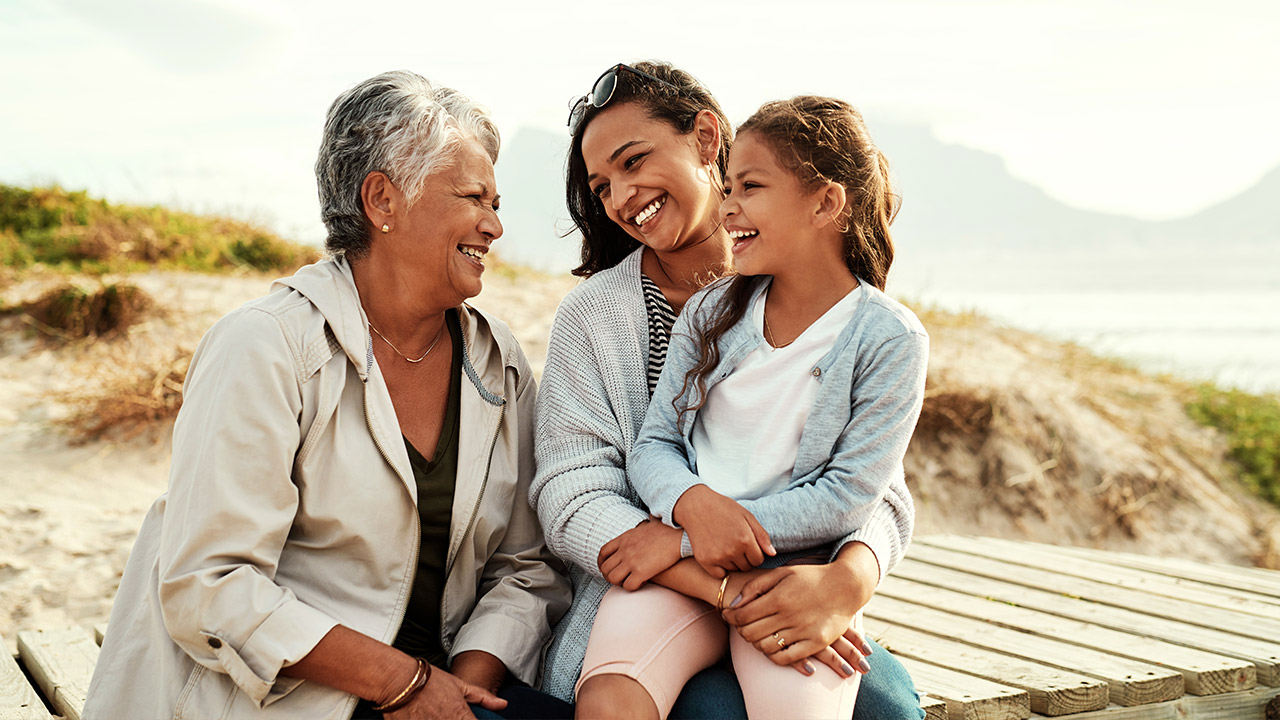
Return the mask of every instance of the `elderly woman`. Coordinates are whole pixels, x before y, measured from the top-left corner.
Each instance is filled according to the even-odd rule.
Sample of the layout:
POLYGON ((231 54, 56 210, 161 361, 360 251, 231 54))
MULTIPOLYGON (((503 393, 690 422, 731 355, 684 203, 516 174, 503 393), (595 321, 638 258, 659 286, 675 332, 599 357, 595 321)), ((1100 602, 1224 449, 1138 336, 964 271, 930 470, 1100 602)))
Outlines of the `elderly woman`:
POLYGON ((315 170, 331 258, 274 284, 272 292, 223 318, 207 333, 193 358, 175 431, 169 489, 149 511, 124 574, 85 709, 85 718, 230 718, 469 717, 468 703, 497 711, 508 704, 497 696, 508 680, 533 685, 552 626, 569 605, 569 585, 544 546, 541 529, 526 500, 532 473, 533 374, 507 326, 463 302, 480 292, 486 252, 501 232, 493 170, 500 140, 488 113, 461 95, 407 72, 375 76, 341 95, 330 109, 315 170))

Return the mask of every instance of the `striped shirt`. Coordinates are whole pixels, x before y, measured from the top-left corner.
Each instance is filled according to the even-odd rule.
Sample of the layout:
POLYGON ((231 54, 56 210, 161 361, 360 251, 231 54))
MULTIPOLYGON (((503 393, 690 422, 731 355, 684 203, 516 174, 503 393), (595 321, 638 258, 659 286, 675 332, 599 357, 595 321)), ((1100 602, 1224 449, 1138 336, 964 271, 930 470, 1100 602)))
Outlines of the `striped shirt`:
POLYGON ((669 344, 670 332, 676 318, 676 314, 658 286, 646 275, 641 274, 641 279, 648 322, 649 342, 647 376, 649 396, 652 396, 666 360, 669 344))

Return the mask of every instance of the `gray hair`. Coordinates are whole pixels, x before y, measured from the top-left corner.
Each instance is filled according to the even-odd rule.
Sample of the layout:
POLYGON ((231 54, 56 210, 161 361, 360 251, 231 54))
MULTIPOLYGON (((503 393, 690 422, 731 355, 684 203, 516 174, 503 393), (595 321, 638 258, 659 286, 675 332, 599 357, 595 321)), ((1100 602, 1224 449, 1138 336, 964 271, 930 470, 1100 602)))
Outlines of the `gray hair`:
POLYGON ((368 252, 371 228, 361 197, 362 184, 369 174, 378 170, 386 174, 411 204, 417 200, 429 175, 451 162, 460 143, 476 139, 495 163, 501 140, 488 110, 453 89, 433 86, 426 78, 408 71, 392 71, 370 78, 341 94, 330 107, 315 167, 322 220, 328 231, 325 248, 335 256, 359 257, 368 252))

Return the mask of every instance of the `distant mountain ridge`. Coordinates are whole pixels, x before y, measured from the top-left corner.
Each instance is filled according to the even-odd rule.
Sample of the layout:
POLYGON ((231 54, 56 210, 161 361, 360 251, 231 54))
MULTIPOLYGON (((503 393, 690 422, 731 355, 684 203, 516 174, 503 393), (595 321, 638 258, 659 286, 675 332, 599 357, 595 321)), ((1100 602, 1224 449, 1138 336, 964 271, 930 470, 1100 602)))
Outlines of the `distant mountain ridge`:
MULTIPOLYGON (((1110 251, 1153 259, 1202 253, 1209 242, 1216 252, 1280 251, 1280 166, 1266 175, 1255 186, 1230 199, 1187 218, 1158 222, 1073 208, 1048 196, 1039 188, 1011 175, 999 155, 939 141, 926 127, 880 122, 871 131, 887 156, 904 203, 894 226, 895 238, 913 252, 974 254, 993 250, 1012 255, 1055 253, 1097 254, 1110 251)), ((564 206, 563 165, 569 136, 528 127, 520 129, 507 144, 496 169, 504 193, 502 217, 507 232, 498 250, 504 257, 550 271, 566 271, 576 263, 578 248, 576 236, 560 237, 572 227, 564 206)))

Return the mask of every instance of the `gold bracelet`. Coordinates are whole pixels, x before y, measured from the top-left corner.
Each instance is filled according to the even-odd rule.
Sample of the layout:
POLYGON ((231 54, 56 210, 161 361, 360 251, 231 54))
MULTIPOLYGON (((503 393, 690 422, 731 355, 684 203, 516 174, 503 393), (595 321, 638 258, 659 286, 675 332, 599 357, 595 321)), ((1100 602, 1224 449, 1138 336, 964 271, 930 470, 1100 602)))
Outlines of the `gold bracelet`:
POLYGON ((722 611, 725 609, 723 603, 727 585, 729 578, 727 574, 719 586, 719 589, 716 604, 717 609, 722 611))
POLYGON ((424 658, 415 658, 418 665, 416 672, 408 686, 390 701, 380 705, 375 705, 371 709, 376 712, 391 712, 399 709, 406 705, 415 695, 425 687, 432 673, 432 667, 424 658))

